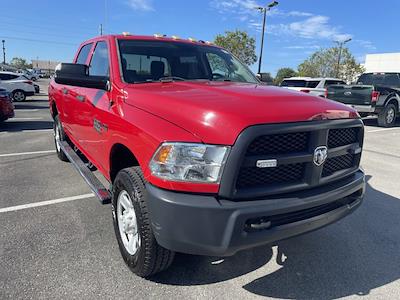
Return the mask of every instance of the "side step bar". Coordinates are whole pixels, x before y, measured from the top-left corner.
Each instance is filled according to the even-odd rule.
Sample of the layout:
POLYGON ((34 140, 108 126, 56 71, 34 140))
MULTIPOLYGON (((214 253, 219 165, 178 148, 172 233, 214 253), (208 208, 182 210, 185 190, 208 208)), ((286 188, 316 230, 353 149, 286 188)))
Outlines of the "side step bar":
POLYGON ((61 149, 65 154, 73 165, 84 179, 87 183, 91 189, 100 201, 101 204, 107 204, 111 203, 111 195, 108 189, 106 189, 96 176, 92 173, 86 165, 71 147, 65 140, 59 143, 61 149))

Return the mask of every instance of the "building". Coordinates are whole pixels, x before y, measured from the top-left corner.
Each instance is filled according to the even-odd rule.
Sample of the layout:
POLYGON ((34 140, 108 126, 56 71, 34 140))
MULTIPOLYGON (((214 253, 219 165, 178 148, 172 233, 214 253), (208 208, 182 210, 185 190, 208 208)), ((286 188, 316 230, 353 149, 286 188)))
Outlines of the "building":
POLYGON ((400 53, 383 53, 381 54, 367 54, 366 56, 366 60, 364 66, 366 70, 366 72, 400 72, 400 53))
POLYGON ((43 71, 53 72, 54 71, 56 67, 60 62, 47 60, 32 60, 32 68, 35 69, 39 69, 43 71))

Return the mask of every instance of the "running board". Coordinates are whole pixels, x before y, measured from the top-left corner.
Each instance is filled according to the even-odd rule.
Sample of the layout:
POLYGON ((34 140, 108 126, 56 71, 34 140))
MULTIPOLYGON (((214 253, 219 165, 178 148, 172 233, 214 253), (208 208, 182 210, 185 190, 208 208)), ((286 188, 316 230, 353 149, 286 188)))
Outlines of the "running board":
POLYGON ((59 143, 61 149, 65 154, 73 165, 84 179, 99 200, 101 204, 107 204, 111 203, 111 195, 108 189, 107 190, 100 181, 86 165, 71 147, 65 140, 59 143))

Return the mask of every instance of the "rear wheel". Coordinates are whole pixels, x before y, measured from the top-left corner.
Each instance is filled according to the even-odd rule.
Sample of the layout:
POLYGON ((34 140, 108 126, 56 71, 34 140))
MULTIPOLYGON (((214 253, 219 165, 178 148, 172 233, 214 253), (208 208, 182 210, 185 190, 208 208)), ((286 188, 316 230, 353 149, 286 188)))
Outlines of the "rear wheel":
POLYGON ((394 104, 389 104, 379 113, 378 118, 378 125, 382 127, 393 127, 395 124, 397 116, 397 112, 396 107, 394 104))
POLYGON ((25 101, 26 99, 26 95, 24 91, 20 90, 17 90, 12 92, 12 97, 14 101, 18 102, 25 101))
POLYGON ((58 157, 61 161, 68 162, 69 160, 68 158, 62 150, 60 146, 60 142, 67 141, 67 138, 63 129, 60 121, 58 115, 56 115, 54 119, 53 127, 54 133, 54 139, 56 151, 58 157))
POLYGON ((121 170, 118 174, 113 185, 113 217, 115 232, 122 257, 130 269, 137 275, 143 277, 147 277, 167 269, 172 263, 174 256, 174 252, 168 250, 158 245, 153 233, 147 208, 146 197, 146 191, 143 176, 140 167, 134 167, 121 170))

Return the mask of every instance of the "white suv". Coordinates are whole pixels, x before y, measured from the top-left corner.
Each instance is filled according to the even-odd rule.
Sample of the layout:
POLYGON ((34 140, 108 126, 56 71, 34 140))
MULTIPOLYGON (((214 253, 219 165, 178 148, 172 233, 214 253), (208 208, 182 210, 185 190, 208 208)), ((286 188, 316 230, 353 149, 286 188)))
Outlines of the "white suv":
POLYGON ((12 99, 15 101, 24 101, 27 96, 33 96, 35 92, 35 88, 33 82, 24 76, 25 75, 9 72, 0 72, 0 88, 5 89, 12 94, 12 99))
POLYGON ((281 87, 302 92, 308 93, 315 96, 326 97, 327 90, 327 86, 331 85, 340 84, 347 84, 343 80, 336 78, 322 78, 300 77, 292 77, 290 78, 285 78, 280 85, 281 87))

